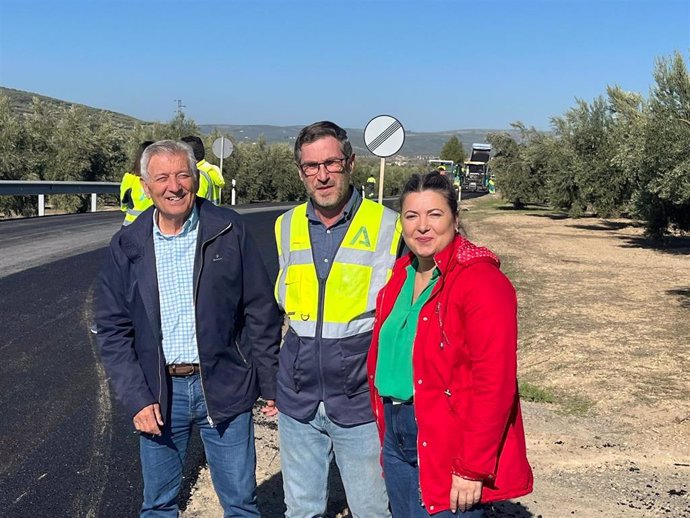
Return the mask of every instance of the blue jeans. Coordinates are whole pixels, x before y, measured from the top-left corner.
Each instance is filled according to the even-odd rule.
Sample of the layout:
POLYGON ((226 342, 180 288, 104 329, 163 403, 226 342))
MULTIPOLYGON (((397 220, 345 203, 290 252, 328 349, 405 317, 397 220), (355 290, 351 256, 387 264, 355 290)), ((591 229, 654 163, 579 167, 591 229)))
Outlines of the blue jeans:
POLYGON ((278 419, 281 462, 286 508, 286 518, 310 518, 323 516, 326 510, 328 498, 328 475, 330 463, 334 456, 340 472, 350 511, 354 518, 386 518, 391 517, 380 462, 380 443, 375 423, 346 427, 335 424, 326 415, 322 401, 310 421, 302 422, 280 413, 278 419))
POLYGON ((144 500, 141 511, 141 518, 178 517, 177 496, 181 487, 183 464, 193 425, 199 428, 214 487, 224 510, 224 518, 235 517, 260 517, 256 499, 256 459, 253 422, 251 410, 215 427, 211 427, 207 420, 207 411, 203 395, 200 376, 196 374, 186 377, 172 377, 172 408, 161 437, 140 434, 140 453, 144 483, 144 500))
POLYGON ((485 514, 484 505, 477 505, 464 512, 458 510, 454 513, 448 510, 431 515, 422 504, 419 477, 417 450, 417 426, 414 414, 414 408, 412 404, 394 404, 384 400, 384 414, 386 430, 383 447, 383 465, 385 481, 394 518, 448 518, 452 517, 473 518, 483 518, 485 514))

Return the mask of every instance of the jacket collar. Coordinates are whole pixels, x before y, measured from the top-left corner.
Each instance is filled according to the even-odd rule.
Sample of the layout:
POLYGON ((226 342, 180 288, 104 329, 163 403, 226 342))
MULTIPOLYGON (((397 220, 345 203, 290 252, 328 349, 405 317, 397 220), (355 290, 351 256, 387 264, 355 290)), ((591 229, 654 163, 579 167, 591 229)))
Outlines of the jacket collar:
MULTIPOLYGON (((153 218, 154 208, 152 207, 143 212, 131 225, 121 228, 120 246, 131 262, 136 262, 153 250, 153 218)), ((199 230, 198 239, 201 244, 217 235, 225 229, 232 223, 228 212, 217 207, 209 201, 198 196, 195 202, 199 217, 199 230)))
MULTIPOLYGON (((142 262, 141 267, 136 270, 138 288, 148 317, 151 323, 152 328, 160 333, 161 328, 158 283, 156 269, 155 252, 153 236, 153 206, 139 216, 131 225, 122 228, 119 232, 119 243, 123 252, 132 263, 142 262)), ((196 205, 199 216, 199 228, 197 238, 197 256, 194 267, 194 277, 197 278, 199 267, 199 252, 203 243, 218 235, 231 225, 232 211, 221 209, 203 198, 197 198, 196 205)))
MULTIPOLYGON (((464 237, 458 234, 450 244, 434 256, 434 260, 442 276, 446 275, 449 271, 459 265, 465 267, 477 262, 493 262, 498 268, 500 265, 500 259, 492 252, 488 248, 476 246, 464 237)), ((398 260, 395 266, 396 270, 405 268, 411 264, 415 256, 410 252, 398 260)))

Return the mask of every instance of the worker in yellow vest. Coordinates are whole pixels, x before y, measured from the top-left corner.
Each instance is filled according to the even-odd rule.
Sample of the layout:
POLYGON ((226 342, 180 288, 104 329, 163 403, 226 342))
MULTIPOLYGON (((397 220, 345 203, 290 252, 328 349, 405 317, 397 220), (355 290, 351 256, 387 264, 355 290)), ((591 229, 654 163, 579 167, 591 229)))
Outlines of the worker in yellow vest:
POLYGON ((198 162, 197 167, 199 171, 199 188, 196 195, 205 198, 209 200, 216 205, 220 205, 221 201, 221 191, 225 184, 225 181, 219 168, 205 160, 205 148, 203 142, 199 136, 187 136, 180 139, 192 147, 195 157, 198 162))
POLYGON ((372 198, 375 196, 376 192, 376 179, 373 173, 371 174, 370 174, 366 181, 367 186, 366 190, 366 194, 368 198, 372 198))
POLYGON ((279 358, 277 399, 280 451, 287 516, 321 516, 326 509, 329 463, 334 457, 339 469, 352 515, 370 518, 389 518, 388 500, 379 462, 380 444, 371 406, 366 373, 366 356, 372 336, 376 295, 387 281, 396 258, 401 239, 398 213, 362 196, 351 184, 355 156, 345 130, 331 122, 325 121, 306 126, 297 137, 294 153, 300 176, 310 199, 277 218, 275 229, 279 260, 279 271, 275 289, 279 305, 289 320, 279 358))
POLYGON ((123 222, 123 226, 129 225, 143 212, 153 204, 152 200, 145 194, 140 178, 140 161, 143 151, 154 141, 144 141, 139 146, 134 161, 132 172, 125 172, 120 184, 120 203, 121 211, 125 212, 125 217, 123 222))

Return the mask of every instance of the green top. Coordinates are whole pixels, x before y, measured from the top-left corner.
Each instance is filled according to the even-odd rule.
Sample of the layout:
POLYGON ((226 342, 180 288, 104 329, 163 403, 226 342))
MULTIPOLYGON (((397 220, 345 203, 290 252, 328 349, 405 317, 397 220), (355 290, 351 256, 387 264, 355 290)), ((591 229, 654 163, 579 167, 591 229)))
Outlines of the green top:
POLYGON ((375 385, 381 396, 388 397, 403 401, 409 401, 413 396, 413 384, 412 351, 417 329, 420 310, 428 300, 440 274, 439 270, 435 267, 428 285, 413 304, 414 283, 417 262, 416 258, 407 269, 407 277, 390 314, 383 324, 380 330, 375 385))

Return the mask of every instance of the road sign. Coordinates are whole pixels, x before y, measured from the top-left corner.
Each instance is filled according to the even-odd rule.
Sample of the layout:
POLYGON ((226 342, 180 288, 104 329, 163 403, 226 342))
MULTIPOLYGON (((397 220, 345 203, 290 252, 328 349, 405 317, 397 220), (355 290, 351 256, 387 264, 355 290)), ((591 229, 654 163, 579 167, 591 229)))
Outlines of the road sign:
POLYGON ((212 150, 215 156, 219 158, 227 158, 233 153, 234 147, 232 143, 228 138, 221 136, 214 141, 212 145, 212 150))
POLYGON ((379 115, 371 120, 366 126, 364 132, 364 137, 365 143, 370 152, 377 156, 383 158, 391 156, 397 153, 402 147, 404 142, 405 136, 404 128, 400 122, 392 116, 384 115, 379 115))

